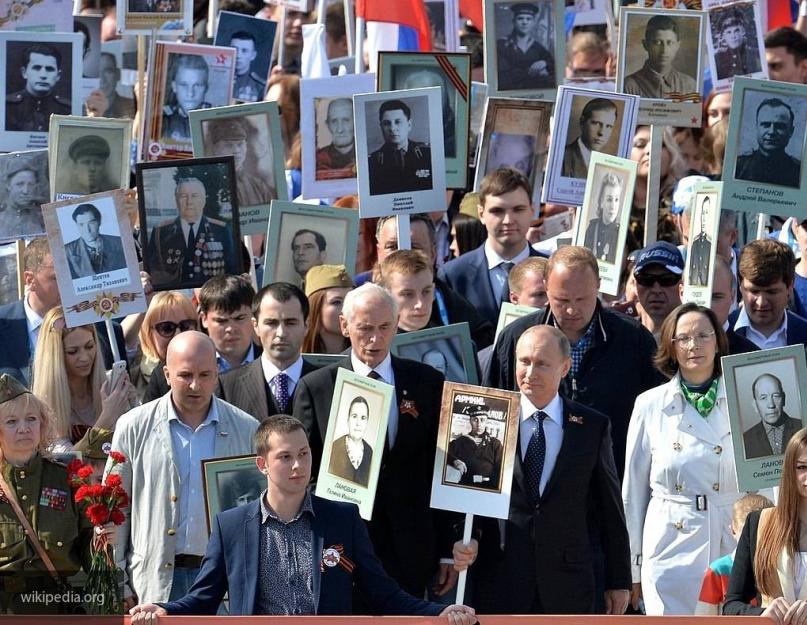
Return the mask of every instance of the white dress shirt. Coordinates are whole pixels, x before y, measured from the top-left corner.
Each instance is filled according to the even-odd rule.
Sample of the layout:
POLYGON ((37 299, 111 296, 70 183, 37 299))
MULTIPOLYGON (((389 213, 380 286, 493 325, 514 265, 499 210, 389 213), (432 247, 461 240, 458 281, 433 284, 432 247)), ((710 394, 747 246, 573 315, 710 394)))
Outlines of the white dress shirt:
POLYGON ((303 359, 301 354, 296 361, 285 370, 279 370, 268 358, 265 351, 261 356, 261 364, 265 380, 269 385, 273 395, 276 397, 278 390, 276 376, 283 372, 288 378, 288 389, 289 399, 292 396, 301 376, 303 365, 303 359))
POLYGON ((504 258, 494 251, 490 245, 489 241, 486 241, 484 248, 488 266, 490 284, 494 294, 497 299, 502 292, 509 275, 502 265, 504 262, 511 262, 515 265, 529 257, 530 253, 529 243, 525 243, 524 249, 518 254, 512 258, 508 259, 504 258))
POLYGON ((740 310, 734 329, 736 331, 741 328, 747 328, 745 336, 762 350, 777 347, 782 347, 787 346, 787 322, 788 320, 786 312, 783 316, 783 321, 779 328, 767 337, 763 334, 754 328, 749 317, 744 307, 740 310))
MULTIPOLYGON (((354 372, 363 376, 369 376, 370 372, 374 370, 380 375, 382 381, 395 387, 395 379, 391 361, 391 355, 388 353, 384 360, 374 368, 369 367, 358 358, 353 350, 351 350, 351 364, 354 372)), ((396 439, 398 427, 398 413, 397 400, 394 395, 390 407, 390 411, 387 428, 387 438, 389 447, 392 448, 396 439)))
POLYGON ((538 420, 531 417, 537 410, 541 410, 549 416, 544 420, 543 425, 546 442, 546 450, 544 466, 542 472, 539 490, 542 494, 554 469, 562 444, 563 438, 563 403, 558 393, 544 408, 537 408, 528 398, 521 394, 520 405, 520 449, 522 461, 526 460, 526 455, 530 439, 538 426, 538 420))

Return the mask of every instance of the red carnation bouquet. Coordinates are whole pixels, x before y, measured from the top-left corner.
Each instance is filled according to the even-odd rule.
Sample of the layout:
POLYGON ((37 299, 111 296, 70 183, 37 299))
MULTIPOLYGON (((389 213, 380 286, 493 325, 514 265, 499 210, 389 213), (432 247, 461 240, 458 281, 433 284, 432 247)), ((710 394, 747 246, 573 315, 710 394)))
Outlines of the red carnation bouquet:
MULTIPOLYGON (((119 452, 113 451, 109 454, 112 461, 112 466, 103 483, 92 483, 92 477, 95 471, 93 466, 74 459, 68 466, 68 475, 70 483, 74 490, 74 501, 82 507, 85 515, 95 528, 111 523, 121 525, 125 519, 122 509, 129 505, 129 498, 121 483, 121 476, 112 472, 115 466, 126 462, 125 456, 119 452)), ((87 607, 92 614, 122 614, 123 608, 118 582, 118 572, 112 553, 112 546, 105 535, 93 531, 92 558, 84 593, 91 593, 95 597, 103 597, 102 603, 91 603, 87 607)))

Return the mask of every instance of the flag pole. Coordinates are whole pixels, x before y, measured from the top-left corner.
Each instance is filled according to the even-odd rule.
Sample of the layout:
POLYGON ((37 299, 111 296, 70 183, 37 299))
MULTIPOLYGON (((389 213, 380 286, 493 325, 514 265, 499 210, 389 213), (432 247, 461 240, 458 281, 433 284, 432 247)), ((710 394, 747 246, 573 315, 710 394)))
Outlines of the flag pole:
POLYGON ((357 15, 355 23, 356 24, 355 41, 354 51, 355 57, 355 73, 360 74, 364 72, 363 46, 365 22, 364 18, 357 15))

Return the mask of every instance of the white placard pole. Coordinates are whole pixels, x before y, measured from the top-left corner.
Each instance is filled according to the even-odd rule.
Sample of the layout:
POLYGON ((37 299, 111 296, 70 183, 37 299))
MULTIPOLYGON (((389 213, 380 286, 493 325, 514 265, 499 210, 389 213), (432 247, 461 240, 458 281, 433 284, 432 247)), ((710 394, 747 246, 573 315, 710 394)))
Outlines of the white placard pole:
POLYGON ((644 231, 644 246, 646 247, 656 242, 657 238, 659 207, 659 196, 661 173, 661 154, 663 147, 662 139, 664 127, 653 123, 650 127, 650 149, 649 168, 647 182, 647 189, 644 231))
POLYGON ((256 292, 258 290, 256 270, 255 268, 253 244, 253 234, 243 236, 244 244, 248 252, 249 262, 248 271, 252 285, 256 292))
POLYGON ((23 299, 25 295, 24 262, 23 262, 25 246, 25 241, 19 238, 16 242, 17 272, 17 286, 19 299, 23 299))
MULTIPOLYGON (((455 604, 464 604, 464 598, 467 574, 468 570, 466 569, 459 573, 456 590, 456 595, 455 604)), ((464 545, 470 544, 472 533, 474 515, 471 513, 466 513, 465 518, 465 523, 463 537, 462 541, 464 545)))
POLYGON ((364 73, 363 52, 363 44, 365 24, 364 18, 357 16, 355 22, 356 27, 355 30, 355 45, 354 47, 355 63, 354 73, 359 74, 364 73))
POLYGON ((407 214, 396 216, 396 223, 398 238, 398 250, 411 249, 411 231, 410 216, 407 214))
POLYGON ((287 9, 285 5, 281 5, 281 9, 279 22, 278 43, 278 57, 277 64, 283 69, 285 58, 285 43, 286 17, 287 9))
POLYGON ((120 353, 117 342, 115 334, 113 325, 111 319, 107 318, 104 321, 114 361, 118 361, 123 360, 120 353))
POLYGON ((758 213, 758 219, 756 237, 757 240, 764 239, 766 236, 766 227, 767 215, 764 213, 758 213))

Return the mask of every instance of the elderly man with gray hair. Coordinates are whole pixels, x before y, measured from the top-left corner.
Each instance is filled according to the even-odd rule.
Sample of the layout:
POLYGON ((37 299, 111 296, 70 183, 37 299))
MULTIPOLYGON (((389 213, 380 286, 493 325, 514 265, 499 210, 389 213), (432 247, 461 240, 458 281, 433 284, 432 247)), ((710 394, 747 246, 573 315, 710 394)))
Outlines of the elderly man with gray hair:
MULTIPOLYGON (((371 541, 386 571, 408 592, 423 597, 429 581, 438 569, 438 556, 450 557, 451 543, 437 544, 438 536, 450 536, 449 522, 441 513, 431 509, 429 503, 432 469, 435 455, 443 381, 443 376, 429 365, 390 355, 390 346, 397 329, 398 304, 386 290, 372 283, 367 283, 346 294, 340 319, 342 334, 351 340, 350 354, 340 361, 304 376, 297 386, 293 413, 309 430, 315 469, 319 466, 338 370, 343 368, 394 386, 396 394, 389 415, 385 459, 380 472, 372 520, 368 525, 371 541)), ((438 594, 444 594, 454 585, 456 574, 448 564, 439 564, 438 594)))

